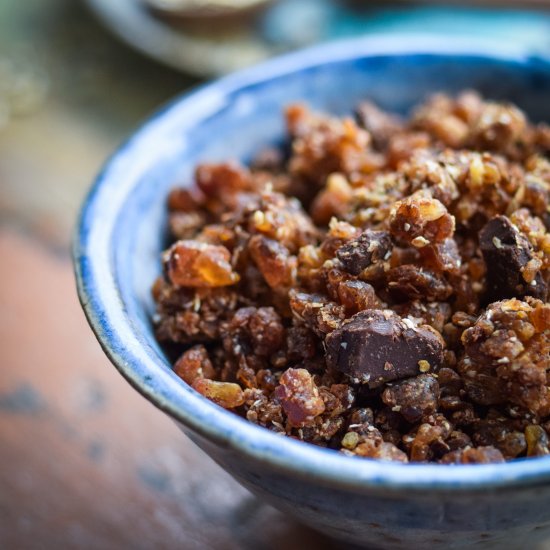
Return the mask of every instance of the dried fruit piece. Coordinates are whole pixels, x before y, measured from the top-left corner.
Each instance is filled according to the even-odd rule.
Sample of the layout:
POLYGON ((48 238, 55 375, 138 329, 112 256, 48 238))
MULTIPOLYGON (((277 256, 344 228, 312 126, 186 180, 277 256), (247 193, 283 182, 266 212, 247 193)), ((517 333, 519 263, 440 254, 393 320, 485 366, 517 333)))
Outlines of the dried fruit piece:
POLYGON ((444 441, 450 432, 450 425, 445 419, 443 425, 424 423, 419 426, 410 445, 410 457, 411 461, 422 462, 432 459, 434 454, 434 448, 443 447, 444 451, 449 450, 445 445, 444 441))
POLYGON ((157 338, 161 341, 171 341, 184 344, 191 344, 199 342, 210 341, 219 338, 221 322, 231 316, 237 307, 237 294, 234 287, 205 288, 191 288, 179 287, 172 284, 163 277, 159 277, 154 288, 154 297, 158 305, 158 317, 155 321, 155 329, 157 338))
POLYGON ((206 209, 218 215, 228 210, 236 208, 242 199, 242 194, 255 188, 255 184, 248 169, 235 162, 226 162, 217 164, 202 164, 198 165, 195 172, 195 176, 197 187, 202 193, 205 199, 204 202, 206 209))
POLYGON ((443 464, 478 464, 499 463, 504 462, 504 458, 501 452, 497 449, 490 446, 484 447, 472 448, 468 447, 464 449, 450 452, 441 458, 440 462, 443 464))
POLYGON ((368 283, 358 280, 348 280, 338 284, 337 290, 338 300, 345 308, 347 314, 353 314, 366 309, 376 309, 382 306, 377 296, 374 288, 368 283))
POLYGON ((328 333, 338 328, 345 317, 344 308, 321 295, 301 292, 292 289, 289 294, 290 300, 290 307, 295 318, 304 323, 320 336, 328 333))
POLYGON ((526 121, 525 115, 516 107, 512 105, 487 102, 482 108, 477 123, 473 129, 473 135, 472 139, 478 148, 504 151, 518 140, 523 132, 525 131, 526 121))
POLYGON ((469 127, 466 121, 463 120, 463 114, 452 99, 442 94, 433 94, 427 102, 416 109, 413 115, 413 127, 427 131, 437 139, 442 141, 444 144, 454 148, 460 148, 466 143, 469 133, 469 127))
POLYGON ((343 174, 338 173, 334 173, 328 176, 326 185, 324 189, 318 193, 313 202, 310 210, 313 219, 317 224, 324 225, 328 224, 333 216, 341 217, 345 214, 349 207, 349 203, 353 196, 353 192, 349 183, 343 174))
POLYGON ((170 214, 169 220, 170 232, 177 239, 189 239, 195 237, 200 229, 205 225, 206 217, 199 212, 174 212, 170 214))
POLYGON ((275 354, 284 345, 285 332, 280 315, 271 307, 247 307, 237 310, 229 323, 223 327, 224 339, 224 348, 236 356, 246 356, 252 354, 263 357, 269 357, 275 354))
POLYGON ((393 444, 383 441, 379 442, 375 442, 369 439, 366 440, 366 441, 357 446, 354 450, 355 455, 369 458, 373 458, 384 461, 393 461, 405 463, 409 461, 406 454, 393 444))
POLYGON ((280 377, 280 384, 276 389, 274 395, 280 402, 287 416, 290 425, 294 427, 302 427, 312 422, 314 418, 323 413, 325 409, 325 405, 319 394, 319 391, 313 379, 308 371, 304 369, 296 369, 290 368, 280 377))
POLYGON ((244 402, 244 396, 243 391, 239 385, 234 383, 222 382, 201 378, 194 381, 192 386, 197 392, 224 408, 231 409, 241 406, 244 402))
POLYGON ((347 174, 357 171, 369 171, 377 167, 376 158, 369 150, 370 136, 364 129, 358 127, 353 120, 349 118, 339 119, 335 117, 324 116, 313 113, 302 105, 291 105, 287 110, 287 121, 290 132, 294 135, 292 154, 289 164, 290 172, 295 176, 306 180, 318 186, 322 186, 329 174, 336 172, 347 174))
POLYGON ((518 423, 500 414, 495 409, 491 409, 484 419, 477 419, 472 423, 471 428, 473 430, 472 441, 477 447, 490 446, 497 448, 503 455, 507 459, 516 457, 525 454, 526 448, 526 440, 523 431, 518 431, 518 423))
POLYGON ((176 212, 197 213, 202 204, 202 198, 196 189, 184 187, 175 187, 170 192, 168 196, 167 203, 168 210, 171 212, 176 212))
POLYGON ((182 240, 176 242, 169 250, 164 253, 164 264, 167 277, 174 285, 185 287, 218 287, 232 285, 239 281, 239 275, 233 271, 230 262, 230 254, 226 247, 208 244, 192 240, 182 240))
POLYGON ((288 289, 293 283, 295 277, 296 265, 296 258, 290 255, 288 249, 275 240, 269 239, 260 235, 257 235, 252 237, 248 244, 251 255, 270 288, 275 289, 288 289))
POLYGON ((420 249, 420 256, 425 267, 440 272, 455 274, 459 273, 462 261, 458 247, 454 239, 450 238, 439 243, 425 246, 420 249))
POLYGON ((174 365, 174 372, 187 383, 191 385, 198 379, 207 378, 213 378, 216 374, 205 347, 201 345, 196 345, 184 352, 179 358, 174 365))
POLYGON ((295 253, 303 246, 315 243, 319 232, 310 218, 304 211, 299 201, 293 197, 288 197, 280 193, 265 189, 259 197, 259 203, 256 209, 252 210, 247 220, 246 229, 251 234, 260 234, 277 241, 291 253, 295 253))
POLYGON ((401 131, 403 127, 402 121, 395 115, 383 111, 370 101, 362 101, 356 109, 356 117, 360 125, 368 131, 372 139, 375 146, 379 149, 384 149, 387 145, 392 136, 401 131))
POLYGON ((455 227, 454 217, 448 213, 444 205, 438 200, 431 197, 423 192, 418 192, 395 203, 390 213, 389 225, 392 236, 402 243, 411 244, 418 238, 422 238, 424 246, 444 241, 453 235, 455 227))

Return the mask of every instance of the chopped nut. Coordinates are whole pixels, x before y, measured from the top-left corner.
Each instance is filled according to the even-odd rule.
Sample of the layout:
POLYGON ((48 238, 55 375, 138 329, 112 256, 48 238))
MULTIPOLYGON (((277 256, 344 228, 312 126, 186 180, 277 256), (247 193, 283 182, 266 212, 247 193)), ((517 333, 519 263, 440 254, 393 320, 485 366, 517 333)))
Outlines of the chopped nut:
POLYGON ((422 248, 430 244, 429 240, 422 236, 419 236, 412 239, 411 243, 414 247, 418 248, 422 248))
POLYGON ((359 441, 359 435, 355 432, 350 432, 346 433, 341 443, 343 447, 349 450, 354 450, 357 445, 359 441))
POLYGON ((421 359, 423 360, 418 361, 419 368, 420 372, 425 373, 429 371, 430 369, 430 364, 428 361, 421 359))

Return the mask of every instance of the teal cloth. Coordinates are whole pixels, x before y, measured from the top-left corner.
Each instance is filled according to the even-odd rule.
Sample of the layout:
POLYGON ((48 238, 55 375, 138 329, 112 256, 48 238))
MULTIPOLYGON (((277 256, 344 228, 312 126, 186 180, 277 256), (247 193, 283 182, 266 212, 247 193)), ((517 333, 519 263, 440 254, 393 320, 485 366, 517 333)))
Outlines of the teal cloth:
POLYGON ((403 4, 398 8, 394 2, 389 8, 387 3, 355 2, 355 8, 350 2, 322 0, 281 0, 270 12, 264 22, 264 32, 274 42, 292 44, 296 47, 314 42, 359 35, 381 33, 417 33, 473 37, 498 40, 524 47, 534 53, 550 56, 550 11, 503 9, 448 7, 403 4))

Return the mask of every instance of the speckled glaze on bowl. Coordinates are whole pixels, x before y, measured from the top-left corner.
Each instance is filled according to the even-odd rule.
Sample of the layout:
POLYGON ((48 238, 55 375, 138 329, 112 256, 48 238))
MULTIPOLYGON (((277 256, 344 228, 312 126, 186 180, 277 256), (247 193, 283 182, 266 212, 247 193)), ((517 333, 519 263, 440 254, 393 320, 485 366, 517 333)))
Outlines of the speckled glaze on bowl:
POLYGON ((166 233, 165 199, 170 186, 191 182, 193 166, 199 161, 239 158, 245 161, 263 146, 279 142, 283 135, 281 108, 290 101, 305 100, 317 108, 340 114, 348 112, 362 98, 369 97, 387 109, 404 112, 430 92, 473 87, 492 97, 511 99, 537 120, 550 119, 550 62, 507 47, 408 37, 386 39, 381 37, 330 44, 283 57, 215 82, 173 102, 150 119, 115 153, 96 181, 83 207, 74 252, 79 297, 92 328, 116 368, 139 392, 177 421, 187 435, 249 490, 311 526, 337 538, 361 545, 379 548, 456 548, 470 545, 500 548, 533 548, 536 542, 550 536, 550 457, 493 465, 459 466, 393 464, 351 457, 275 435, 215 406, 179 380, 153 337, 150 319, 154 311, 149 288, 159 270, 159 256, 166 233))

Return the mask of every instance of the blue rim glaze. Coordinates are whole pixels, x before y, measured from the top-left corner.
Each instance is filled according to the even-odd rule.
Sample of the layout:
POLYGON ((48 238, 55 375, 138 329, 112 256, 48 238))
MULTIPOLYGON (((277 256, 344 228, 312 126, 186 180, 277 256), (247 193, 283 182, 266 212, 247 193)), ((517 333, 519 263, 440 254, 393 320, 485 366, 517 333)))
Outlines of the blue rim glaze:
POLYGON ((517 460, 506 464, 445 466, 434 464, 398 464, 353 457, 276 435, 216 406, 191 389, 166 367, 167 361, 137 329, 125 307, 115 280, 111 236, 133 182, 132 175, 139 174, 151 161, 145 153, 154 142, 158 148, 159 137, 166 136, 176 120, 180 132, 207 118, 228 101, 234 91, 260 84, 276 77, 326 63, 380 55, 466 55, 513 64, 534 64, 550 72, 550 61, 511 48, 480 41, 454 45, 449 40, 416 36, 413 40, 409 37, 355 39, 316 47, 280 57, 209 84, 169 104, 146 122, 110 159, 90 190, 82 209, 74 245, 74 259, 79 297, 87 318, 102 347, 121 374, 151 402, 177 420, 206 438, 287 473, 323 484, 357 492, 381 489, 385 491, 476 491, 550 482, 550 457, 517 460), (185 113, 185 124, 180 123, 185 113))

